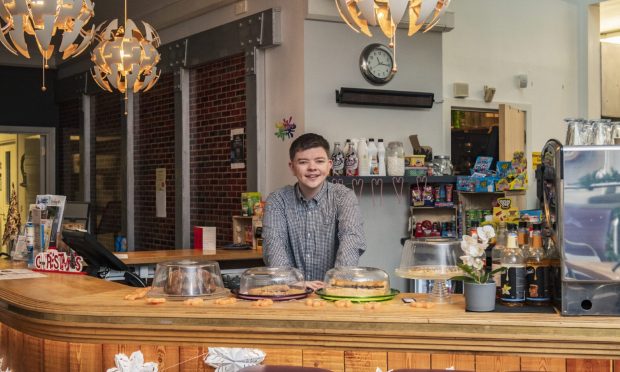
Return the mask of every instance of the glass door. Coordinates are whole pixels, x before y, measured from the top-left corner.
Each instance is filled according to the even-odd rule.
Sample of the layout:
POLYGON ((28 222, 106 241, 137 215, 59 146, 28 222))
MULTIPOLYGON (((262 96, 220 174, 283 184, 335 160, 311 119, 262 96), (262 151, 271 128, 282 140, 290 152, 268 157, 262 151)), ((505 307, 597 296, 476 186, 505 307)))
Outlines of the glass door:
MULTIPOLYGON (((50 179, 51 174, 49 170, 50 164, 46 154, 49 154, 48 145, 51 141, 49 134, 41 133, 22 133, 0 132, 0 238, 4 236, 9 212, 11 192, 15 190, 21 223, 21 231, 28 218, 29 205, 35 202, 36 195, 53 192, 52 187, 54 180, 50 179)), ((8 248, 1 238, 0 241, 0 251, 7 253, 8 248)))

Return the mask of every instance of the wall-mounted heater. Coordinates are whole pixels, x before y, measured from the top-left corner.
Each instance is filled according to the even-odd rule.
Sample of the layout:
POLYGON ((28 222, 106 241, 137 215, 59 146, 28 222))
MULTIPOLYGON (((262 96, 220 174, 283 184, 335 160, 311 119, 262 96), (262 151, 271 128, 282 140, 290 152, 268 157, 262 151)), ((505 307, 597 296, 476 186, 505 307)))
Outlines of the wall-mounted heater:
POLYGON ((336 91, 336 102, 340 104, 360 105, 410 107, 415 108, 432 108, 434 101, 434 93, 385 90, 349 88, 343 87, 336 91))

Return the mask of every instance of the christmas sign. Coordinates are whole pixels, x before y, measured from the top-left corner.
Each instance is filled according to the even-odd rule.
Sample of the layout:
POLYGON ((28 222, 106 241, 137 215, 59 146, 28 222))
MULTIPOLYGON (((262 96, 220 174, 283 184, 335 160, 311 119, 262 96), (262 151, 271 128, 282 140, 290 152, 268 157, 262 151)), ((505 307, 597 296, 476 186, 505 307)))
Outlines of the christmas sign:
POLYGON ((36 257, 34 261, 36 271, 56 272, 63 273, 86 274, 82 272, 84 258, 76 254, 71 255, 64 252, 60 252, 55 249, 49 249, 49 250, 39 253, 36 257))

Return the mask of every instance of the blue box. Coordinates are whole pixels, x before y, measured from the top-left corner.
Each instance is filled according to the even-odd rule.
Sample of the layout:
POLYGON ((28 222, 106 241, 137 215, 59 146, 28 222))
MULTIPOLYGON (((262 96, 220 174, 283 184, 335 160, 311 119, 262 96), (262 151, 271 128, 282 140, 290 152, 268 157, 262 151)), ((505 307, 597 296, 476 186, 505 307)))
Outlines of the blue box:
POLYGON ((477 192, 495 192, 495 184, 496 178, 491 176, 486 176, 488 177, 477 178, 473 178, 474 182, 474 191, 477 192))

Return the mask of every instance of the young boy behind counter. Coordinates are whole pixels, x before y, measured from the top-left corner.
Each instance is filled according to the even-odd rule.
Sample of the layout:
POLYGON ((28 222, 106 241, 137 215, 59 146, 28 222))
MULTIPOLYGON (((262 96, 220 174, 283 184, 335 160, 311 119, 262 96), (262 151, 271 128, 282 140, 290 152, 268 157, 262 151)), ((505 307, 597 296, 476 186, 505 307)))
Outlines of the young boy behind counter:
POLYGON ((294 140, 289 150, 290 161, 289 168, 298 181, 294 186, 288 185, 272 193, 267 199, 263 221, 263 259, 268 266, 296 267, 302 271, 309 287, 321 288, 325 273, 333 267, 358 265, 359 258, 366 248, 362 219, 357 199, 353 191, 343 185, 327 182, 326 178, 329 174, 332 164, 329 154, 329 144, 321 135, 306 133, 294 140))

